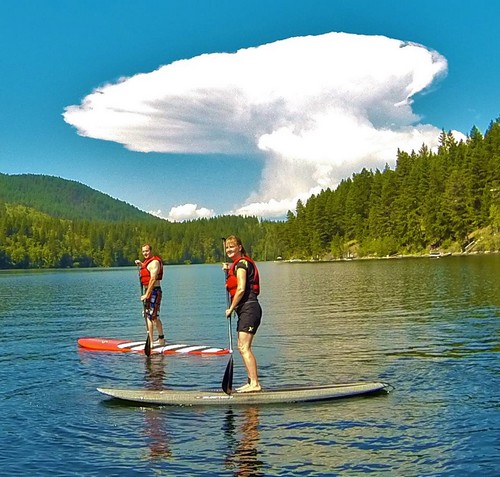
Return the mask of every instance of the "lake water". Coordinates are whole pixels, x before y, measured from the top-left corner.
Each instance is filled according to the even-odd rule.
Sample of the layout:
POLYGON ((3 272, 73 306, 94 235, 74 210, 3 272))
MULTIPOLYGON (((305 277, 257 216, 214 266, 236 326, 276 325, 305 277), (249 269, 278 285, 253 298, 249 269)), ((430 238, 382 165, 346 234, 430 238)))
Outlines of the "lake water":
MULTIPOLYGON (((0 467, 2 475, 101 476, 438 476, 499 475, 500 419, 499 411, 500 369, 499 359, 500 255, 384 260, 325 263, 261 263, 263 322, 254 344, 263 386, 382 380, 395 388, 388 394, 301 405, 252 406, 232 409, 144 407, 121 404, 97 393, 96 386, 134 387, 219 388, 229 357, 155 356, 148 360, 142 354, 96 353, 79 350, 75 340, 83 336, 143 339, 145 335, 136 269, 0 272, 0 426, 0 467)), ((167 266, 164 282, 165 300, 162 312, 169 341, 225 347, 228 343, 223 272, 219 265, 167 266)), ((240 357, 235 353, 234 384, 242 384, 245 376, 240 357)))

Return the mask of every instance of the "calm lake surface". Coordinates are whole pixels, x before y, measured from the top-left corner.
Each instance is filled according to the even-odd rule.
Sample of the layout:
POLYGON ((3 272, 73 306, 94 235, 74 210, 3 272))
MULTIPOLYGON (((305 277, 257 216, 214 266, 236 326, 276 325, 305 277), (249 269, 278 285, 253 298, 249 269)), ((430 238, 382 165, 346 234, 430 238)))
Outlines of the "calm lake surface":
MULTIPOLYGON (((340 476, 375 475, 412 476, 492 476, 500 474, 500 364, 499 359, 500 255, 479 256, 316 263, 261 263, 263 319, 254 347, 264 387, 372 380, 388 382, 395 388, 388 394, 309 404, 237 407, 231 409, 147 407, 120 404, 97 393, 96 386, 125 387, 219 388, 229 357, 155 356, 148 360, 141 354, 96 353, 79 350, 76 341, 83 336, 141 339, 145 337, 136 269, 0 272, 0 450, 1 475, 54 476, 340 476)), ((162 314, 169 341, 225 347, 228 342, 223 271, 219 265, 166 266, 162 314)), ((235 353, 234 384, 242 384, 246 376, 239 355, 235 353)))

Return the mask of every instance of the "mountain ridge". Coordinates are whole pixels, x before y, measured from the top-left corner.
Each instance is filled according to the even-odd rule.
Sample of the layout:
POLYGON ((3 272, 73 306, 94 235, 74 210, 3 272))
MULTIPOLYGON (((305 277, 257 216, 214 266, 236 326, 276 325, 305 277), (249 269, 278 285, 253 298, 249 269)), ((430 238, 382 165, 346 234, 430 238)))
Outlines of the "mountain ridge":
POLYGON ((162 220, 129 204, 90 187, 77 181, 65 179, 56 176, 32 174, 18 174, 12 175, 0 173, 0 202, 23 205, 44 213, 52 217, 62 219, 118 222, 130 220, 162 220))

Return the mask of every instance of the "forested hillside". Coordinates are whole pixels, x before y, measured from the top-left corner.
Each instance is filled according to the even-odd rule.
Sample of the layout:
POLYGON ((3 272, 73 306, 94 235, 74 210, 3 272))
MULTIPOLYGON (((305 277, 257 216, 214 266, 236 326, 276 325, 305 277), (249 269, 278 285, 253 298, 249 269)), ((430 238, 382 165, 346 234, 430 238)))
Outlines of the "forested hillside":
POLYGON ((290 211, 285 222, 275 222, 232 216, 225 216, 182 223, 171 223, 151 216, 133 207, 75 182, 44 176, 7 176, 0 173, 0 268, 99 267, 132 265, 143 243, 149 242, 167 263, 211 263, 222 260, 221 237, 234 233, 241 236, 247 249, 256 260, 272 260, 279 256, 283 258, 320 259, 373 256, 378 257, 402 254, 426 254, 433 248, 454 252, 500 251, 500 119, 491 124, 484 136, 474 127, 466 142, 457 143, 451 134, 443 131, 438 152, 431 152, 424 144, 418 152, 398 151, 396 167, 373 171, 364 169, 341 182, 337 188, 324 190, 304 203, 299 201, 295 211, 290 211))
POLYGON ((299 202, 295 213, 289 212, 284 235, 286 254, 300 257, 321 257, 327 255, 334 257, 357 256, 384 256, 401 253, 416 254, 434 247, 456 252, 474 249, 480 251, 500 250, 500 119, 491 124, 484 137, 477 128, 473 128, 466 142, 457 143, 451 133, 441 132, 439 152, 433 154, 424 144, 418 152, 398 152, 396 168, 392 170, 387 167, 382 171, 363 170, 342 182, 335 190, 328 189, 309 199, 305 205, 299 202))
POLYGON ((50 176, 29 174, 17 175, 6 175, 0 173, 0 201, 23 205, 37 210, 53 217, 75 220, 79 219, 88 220, 102 220, 115 222, 132 219, 149 220, 152 216, 130 205, 106 195, 78 182, 50 176))

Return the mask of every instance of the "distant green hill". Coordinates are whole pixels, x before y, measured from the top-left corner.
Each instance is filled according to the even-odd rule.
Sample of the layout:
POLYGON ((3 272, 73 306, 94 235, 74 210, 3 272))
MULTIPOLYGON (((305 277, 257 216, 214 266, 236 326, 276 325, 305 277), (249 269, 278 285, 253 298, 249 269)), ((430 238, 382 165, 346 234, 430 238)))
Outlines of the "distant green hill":
POLYGON ((51 176, 30 174, 10 175, 0 173, 0 202, 24 205, 44 213, 52 217, 64 219, 118 222, 129 220, 160 220, 151 215, 146 213, 131 205, 100 192, 78 182, 51 176))

